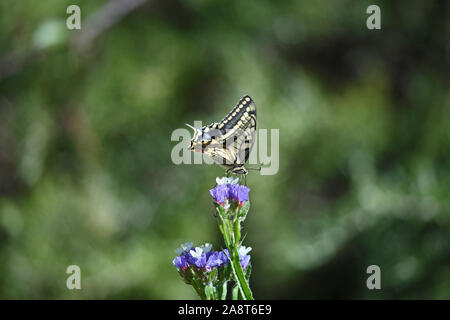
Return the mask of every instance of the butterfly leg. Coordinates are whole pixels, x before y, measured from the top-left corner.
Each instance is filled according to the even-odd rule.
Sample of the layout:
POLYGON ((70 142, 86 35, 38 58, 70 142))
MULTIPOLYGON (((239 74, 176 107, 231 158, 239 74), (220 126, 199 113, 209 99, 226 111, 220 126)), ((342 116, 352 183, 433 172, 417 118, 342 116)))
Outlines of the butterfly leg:
POLYGON ((246 178, 247 176, 247 172, 241 172, 243 173, 239 173, 237 174, 239 178, 239 183, 242 184, 242 181, 244 185, 247 186, 246 178))
POLYGON ((264 166, 264 163, 261 163, 255 166, 249 167, 246 169, 251 170, 261 171, 262 166, 264 166))

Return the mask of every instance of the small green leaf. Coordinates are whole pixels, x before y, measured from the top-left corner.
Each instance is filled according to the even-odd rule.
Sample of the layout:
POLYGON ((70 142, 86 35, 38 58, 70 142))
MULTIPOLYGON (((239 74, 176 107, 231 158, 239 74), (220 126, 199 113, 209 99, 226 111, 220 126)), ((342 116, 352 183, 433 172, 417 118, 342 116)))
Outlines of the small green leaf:
POLYGON ((214 293, 214 289, 212 285, 212 283, 209 283, 205 288, 206 299, 208 300, 212 300, 213 298, 214 293))
POLYGON ((245 220, 246 217, 250 208, 250 201, 246 201, 242 207, 240 208, 238 216, 244 220, 245 220))
POLYGON ((245 276, 247 281, 247 283, 249 279, 251 274, 252 268, 251 263, 249 263, 245 271, 245 276))
POLYGON ((232 300, 239 300, 239 286, 237 285, 235 285, 232 290, 232 300))
POLYGON ((222 286, 221 290, 221 294, 220 299, 222 300, 226 300, 227 292, 227 287, 228 281, 225 281, 222 286))

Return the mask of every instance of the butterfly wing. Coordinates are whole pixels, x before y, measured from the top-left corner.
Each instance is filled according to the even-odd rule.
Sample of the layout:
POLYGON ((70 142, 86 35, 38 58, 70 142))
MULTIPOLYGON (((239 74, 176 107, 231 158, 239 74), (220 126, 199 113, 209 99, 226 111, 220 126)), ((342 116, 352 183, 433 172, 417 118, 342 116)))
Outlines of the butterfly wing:
POLYGON ((254 143, 255 138, 257 121, 256 114, 256 107, 254 101, 247 95, 240 100, 227 116, 218 123, 213 123, 205 129, 213 135, 213 139, 204 152, 210 155, 216 163, 230 169, 237 167, 242 167, 248 159, 254 143))

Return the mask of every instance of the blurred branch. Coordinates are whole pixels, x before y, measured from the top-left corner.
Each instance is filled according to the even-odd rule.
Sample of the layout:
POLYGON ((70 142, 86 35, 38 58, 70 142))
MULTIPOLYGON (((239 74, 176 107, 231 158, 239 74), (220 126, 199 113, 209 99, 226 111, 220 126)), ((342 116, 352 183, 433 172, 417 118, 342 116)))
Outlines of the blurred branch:
MULTIPOLYGON (((86 22, 83 26, 81 32, 77 32, 70 44, 80 52, 85 52, 91 45, 94 40, 116 24, 124 17, 131 12, 148 1, 146 0, 111 0, 92 15, 88 17, 86 22)), ((0 58, 0 81, 10 77, 23 69, 24 65, 31 61, 35 62, 34 58, 39 59, 45 51, 40 48, 36 48, 27 54, 20 54, 16 52, 11 52, 6 54, 0 58)))
POLYGON ((15 52, 10 52, 0 58, 0 81, 7 78, 12 75, 19 71, 22 67, 24 62, 24 57, 19 54, 15 52))
POLYGON ((82 28, 82 31, 75 36, 72 42, 72 45, 81 51, 83 51, 90 47, 91 43, 104 32, 116 24, 124 17, 135 9, 144 4, 148 0, 111 0, 88 18, 85 24, 82 28))

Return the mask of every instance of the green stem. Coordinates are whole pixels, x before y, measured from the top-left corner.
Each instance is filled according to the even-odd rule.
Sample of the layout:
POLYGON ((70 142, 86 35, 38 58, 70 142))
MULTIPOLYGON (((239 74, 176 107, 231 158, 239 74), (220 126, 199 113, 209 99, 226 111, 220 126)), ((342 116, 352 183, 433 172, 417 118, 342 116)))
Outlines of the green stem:
POLYGON ((233 226, 234 232, 235 246, 239 246, 240 238, 241 238, 240 227, 240 222, 239 218, 236 217, 234 223, 234 228, 233 226))
MULTIPOLYGON (((232 220, 222 217, 219 211, 219 220, 220 218, 219 228, 223 236, 225 243, 231 257, 229 257, 235 281, 239 289, 240 296, 245 300, 254 300, 253 296, 241 265, 240 262, 238 249, 240 244, 241 235, 240 228, 240 220, 238 216, 234 215, 235 218, 232 220)), ((233 298, 236 298, 238 295, 233 294, 233 298)))

